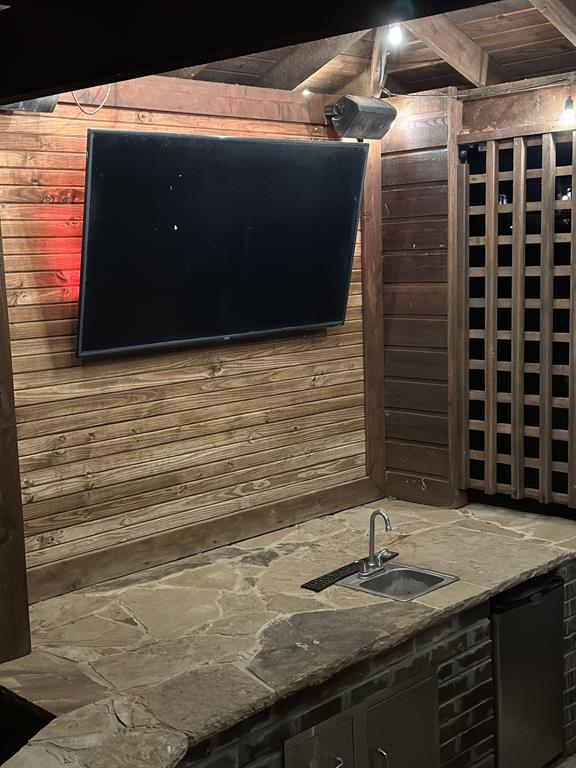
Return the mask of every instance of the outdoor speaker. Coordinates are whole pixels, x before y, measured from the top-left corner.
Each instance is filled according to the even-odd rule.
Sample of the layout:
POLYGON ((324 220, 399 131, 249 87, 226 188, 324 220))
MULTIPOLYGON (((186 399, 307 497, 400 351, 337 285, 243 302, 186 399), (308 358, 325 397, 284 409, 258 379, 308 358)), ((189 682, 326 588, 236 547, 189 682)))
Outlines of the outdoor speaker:
POLYGON ((334 129, 340 137, 360 139, 382 139, 391 127, 397 115, 396 108, 387 102, 375 97, 345 95, 334 105, 325 108, 325 115, 331 119, 334 129))

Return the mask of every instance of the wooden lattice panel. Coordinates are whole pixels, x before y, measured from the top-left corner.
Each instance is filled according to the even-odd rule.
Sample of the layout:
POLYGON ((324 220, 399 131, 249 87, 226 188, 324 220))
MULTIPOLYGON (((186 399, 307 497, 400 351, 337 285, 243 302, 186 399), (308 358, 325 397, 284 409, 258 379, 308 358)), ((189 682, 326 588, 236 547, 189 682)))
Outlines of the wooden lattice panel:
POLYGON ((490 494, 505 493, 517 498, 532 498, 544 503, 556 502, 576 506, 573 471, 575 374, 574 369, 576 324, 573 303, 573 274, 576 267, 573 226, 575 198, 572 194, 576 161, 576 134, 569 133, 496 141, 469 149, 468 284, 468 485, 490 494))

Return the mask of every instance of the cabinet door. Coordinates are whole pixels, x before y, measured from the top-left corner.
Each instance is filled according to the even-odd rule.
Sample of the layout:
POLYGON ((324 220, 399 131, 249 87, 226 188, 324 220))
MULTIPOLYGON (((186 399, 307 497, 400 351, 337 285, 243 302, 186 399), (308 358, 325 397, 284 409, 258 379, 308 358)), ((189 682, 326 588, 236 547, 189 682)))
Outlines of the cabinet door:
POLYGON ((367 709, 367 743, 370 768, 438 768, 439 762, 437 682, 433 679, 428 679, 367 709))
POLYGON ((353 724, 352 719, 347 719, 323 729, 314 735, 299 741, 292 741, 286 748, 285 762, 286 768, 354 768, 354 755, 353 724))

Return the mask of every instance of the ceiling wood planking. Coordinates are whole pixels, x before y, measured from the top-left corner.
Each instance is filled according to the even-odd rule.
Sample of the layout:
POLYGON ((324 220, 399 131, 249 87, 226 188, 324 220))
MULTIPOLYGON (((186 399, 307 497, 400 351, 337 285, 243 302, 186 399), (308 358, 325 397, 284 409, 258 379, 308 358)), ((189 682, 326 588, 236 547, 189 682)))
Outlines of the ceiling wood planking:
POLYGON ((164 76, 184 78, 187 79, 192 79, 198 76, 208 65, 207 63, 199 65, 164 73, 164 76))
MULTIPOLYGON (((492 60, 494 69, 499 65, 502 74, 500 82, 576 70, 576 49, 562 33, 528 0, 500 0, 485 5, 445 13, 445 17, 492 60)), ((387 80, 386 87, 397 94, 431 90, 452 86, 470 88, 470 79, 457 71, 428 44, 410 32, 406 25, 403 44, 388 52, 386 67, 387 80)), ((299 85, 298 90, 307 89, 314 93, 333 94, 352 93, 361 95, 373 92, 371 84, 371 58, 376 29, 372 28, 299 85)), ((195 79, 243 85, 253 85, 298 46, 293 46, 210 63, 195 79)))
POLYGON ((483 86, 503 82, 506 78, 502 69, 486 52, 444 15, 439 15, 430 18, 404 22, 404 26, 425 43, 453 68, 476 86, 483 86))
POLYGON ((569 40, 572 45, 576 47, 576 6, 573 0, 530 0, 533 4, 546 19, 552 24, 569 40))
POLYGON ((304 82, 312 75, 366 34, 366 30, 303 44, 292 49, 279 61, 275 64, 262 76, 256 81, 255 86, 289 90, 295 89, 304 82))

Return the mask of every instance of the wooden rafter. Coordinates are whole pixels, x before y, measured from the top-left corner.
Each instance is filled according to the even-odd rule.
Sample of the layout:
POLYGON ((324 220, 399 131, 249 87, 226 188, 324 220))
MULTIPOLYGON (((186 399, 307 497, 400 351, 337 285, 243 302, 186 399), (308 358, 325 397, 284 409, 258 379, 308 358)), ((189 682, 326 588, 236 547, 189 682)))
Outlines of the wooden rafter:
POLYGON ((563 36, 567 39, 576 47, 576 5, 573 0, 531 0, 532 4, 538 9, 543 16, 561 32, 563 36))
POLYGON ((325 39, 299 45, 289 50, 284 57, 259 78, 255 84, 261 87, 289 90, 295 89, 312 75, 366 34, 367 30, 325 39))
POLYGON ((386 27, 376 28, 370 65, 341 88, 340 93, 361 96, 380 96, 383 85, 393 92, 401 92, 399 88, 386 70, 387 49, 386 44, 386 27))
POLYGON ((427 18, 403 22, 404 26, 418 38, 432 49, 451 66, 476 86, 483 86, 506 81, 506 77, 499 65, 481 47, 443 14, 427 18))

